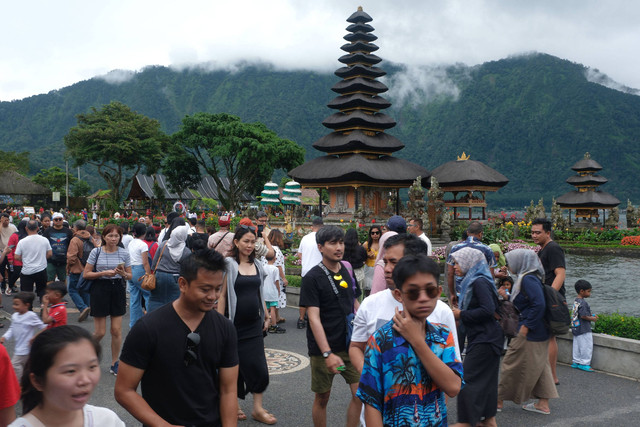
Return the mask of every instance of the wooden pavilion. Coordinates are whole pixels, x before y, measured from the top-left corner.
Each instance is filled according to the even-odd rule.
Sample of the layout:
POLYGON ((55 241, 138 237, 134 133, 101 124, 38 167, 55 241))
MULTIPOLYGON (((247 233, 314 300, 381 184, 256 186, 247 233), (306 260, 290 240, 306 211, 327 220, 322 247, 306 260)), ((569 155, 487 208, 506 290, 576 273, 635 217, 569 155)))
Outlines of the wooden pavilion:
POLYGON ((472 159, 463 152, 462 156, 458 156, 456 161, 450 161, 434 169, 432 173, 436 178, 443 192, 452 193, 453 198, 444 200, 445 208, 453 208, 455 219, 458 215, 458 208, 468 208, 469 220, 473 219, 473 208, 482 208, 482 220, 486 219, 486 192, 494 192, 505 186, 509 181, 505 176, 481 162, 472 159))
POLYGON ((378 38, 371 32, 375 29, 367 23, 373 19, 359 7, 347 20, 350 24, 347 28, 348 34, 343 38, 349 42, 340 48, 347 53, 338 59, 345 65, 334 73, 343 80, 334 85, 331 89, 339 95, 327 105, 338 111, 325 119, 321 124, 334 131, 314 142, 313 147, 327 154, 288 171, 290 176, 307 188, 328 189, 330 194, 329 213, 353 213, 361 208, 379 216, 387 207, 389 198, 395 194, 395 213, 399 212, 399 189, 409 187, 418 176, 422 177, 423 186, 428 187, 430 172, 421 166, 402 159, 392 157, 392 153, 402 149, 404 145, 401 141, 384 132, 397 124, 392 118, 381 112, 392 104, 378 94, 388 91, 387 87, 376 79, 387 74, 376 66, 382 59, 372 53, 379 49, 373 42, 378 38))
POLYGON ((602 209, 603 213, 603 223, 606 218, 605 211, 612 209, 620 204, 620 200, 609 193, 604 191, 598 190, 598 187, 608 182, 608 178, 595 174, 603 169, 601 165, 590 157, 590 153, 586 152, 583 159, 581 159, 570 168, 578 173, 565 181, 577 188, 557 198, 556 202, 561 208, 569 210, 569 220, 571 224, 571 210, 575 208, 575 214, 576 220, 581 219, 590 223, 594 219, 598 222, 599 216, 599 210, 602 209))

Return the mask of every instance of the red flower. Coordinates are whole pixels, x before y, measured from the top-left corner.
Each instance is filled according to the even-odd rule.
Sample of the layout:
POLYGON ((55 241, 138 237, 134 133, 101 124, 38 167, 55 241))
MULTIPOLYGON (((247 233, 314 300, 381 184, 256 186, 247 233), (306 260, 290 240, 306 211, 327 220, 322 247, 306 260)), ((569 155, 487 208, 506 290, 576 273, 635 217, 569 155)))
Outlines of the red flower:
POLYGON ((377 221, 374 219, 372 219, 372 223, 375 223, 377 221))

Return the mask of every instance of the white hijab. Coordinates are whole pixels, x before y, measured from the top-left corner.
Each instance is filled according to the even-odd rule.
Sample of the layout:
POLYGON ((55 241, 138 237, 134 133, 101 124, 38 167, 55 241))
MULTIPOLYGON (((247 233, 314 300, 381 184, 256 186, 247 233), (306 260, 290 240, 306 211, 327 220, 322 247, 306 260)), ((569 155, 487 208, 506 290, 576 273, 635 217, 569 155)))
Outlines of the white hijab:
POLYGON ((522 281, 525 275, 530 274, 536 276, 542 281, 544 280, 544 269, 536 252, 529 249, 517 249, 507 253, 505 257, 509 268, 513 273, 517 275, 517 279, 513 287, 510 300, 514 301, 521 288, 522 281))
POLYGON ((186 244, 189 228, 186 224, 181 226, 179 226, 172 230, 170 237, 166 245, 169 250, 170 255, 174 262, 179 262, 182 257, 186 244))

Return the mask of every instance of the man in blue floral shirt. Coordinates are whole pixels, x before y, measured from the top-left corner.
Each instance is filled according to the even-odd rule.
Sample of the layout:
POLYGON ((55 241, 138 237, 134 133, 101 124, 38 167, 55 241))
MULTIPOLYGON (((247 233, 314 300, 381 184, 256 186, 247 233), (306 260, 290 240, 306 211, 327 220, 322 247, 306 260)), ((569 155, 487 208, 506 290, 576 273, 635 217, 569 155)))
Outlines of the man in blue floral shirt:
POLYGON ((422 254, 403 257, 394 268, 393 277, 396 288, 393 292, 394 297, 403 304, 403 312, 397 311, 393 319, 375 332, 369 340, 366 348, 364 365, 357 394, 365 405, 365 419, 368 427, 387 426, 447 426, 447 415, 444 393, 451 397, 457 396, 462 386, 462 364, 456 357, 453 336, 447 326, 429 323, 426 318, 433 310, 440 295, 440 289, 438 285, 439 269, 434 261, 422 254))

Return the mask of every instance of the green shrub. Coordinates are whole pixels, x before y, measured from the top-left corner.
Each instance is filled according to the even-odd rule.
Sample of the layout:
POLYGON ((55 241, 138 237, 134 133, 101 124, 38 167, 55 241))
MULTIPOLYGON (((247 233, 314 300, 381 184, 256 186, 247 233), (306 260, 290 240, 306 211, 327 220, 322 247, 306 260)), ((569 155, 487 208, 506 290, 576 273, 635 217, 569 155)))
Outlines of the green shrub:
POLYGON ((293 275, 286 275, 286 278, 288 282, 288 286, 300 288, 301 286, 302 277, 301 276, 293 275))
POLYGON ((598 314, 598 321, 593 324, 593 333, 600 333, 625 338, 640 340, 640 318, 629 315, 620 314, 616 312, 611 314, 598 314))

